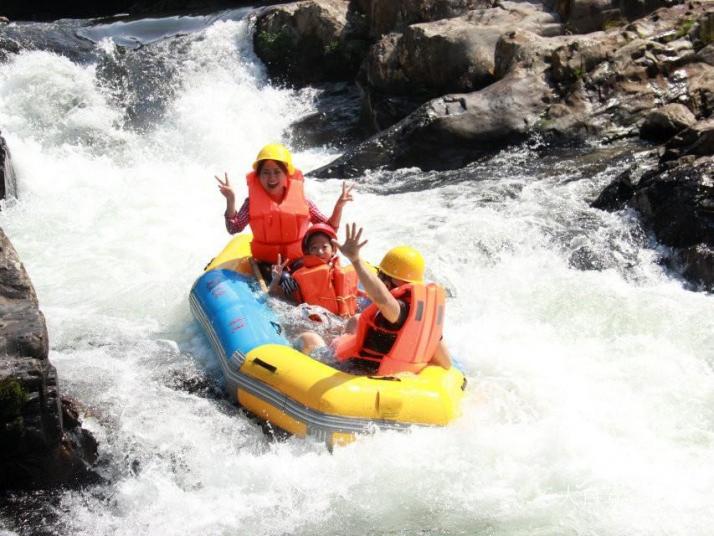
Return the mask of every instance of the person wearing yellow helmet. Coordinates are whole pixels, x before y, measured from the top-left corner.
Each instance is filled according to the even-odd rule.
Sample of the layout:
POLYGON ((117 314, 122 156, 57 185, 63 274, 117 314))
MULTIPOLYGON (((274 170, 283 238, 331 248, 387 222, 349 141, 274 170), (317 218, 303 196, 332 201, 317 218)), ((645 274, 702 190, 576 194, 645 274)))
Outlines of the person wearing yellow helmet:
MULTIPOLYGON (((368 241, 361 241, 363 230, 352 224, 347 226, 345 243, 332 242, 350 260, 367 295, 373 303, 355 319, 350 333, 343 335, 334 342, 331 349, 339 361, 351 360, 360 364, 362 369, 382 375, 388 375, 403 372, 418 372, 428 364, 450 368, 451 361, 445 345, 442 340, 445 300, 444 290, 436 284, 424 282, 425 263, 421 254, 410 246, 398 246, 388 251, 382 260, 376 272, 360 258, 360 250, 368 241)), ((296 346, 307 354, 325 346, 325 341, 315 332, 307 332, 300 335, 296 346)))
POLYGON ((226 172, 223 179, 217 178, 219 191, 226 198, 225 224, 229 233, 234 234, 240 232, 249 224, 254 236, 251 248, 253 256, 256 260, 269 264, 276 264, 278 255, 285 259, 294 260, 302 255, 302 238, 311 223, 326 223, 335 228, 339 226, 344 205, 353 199, 351 193, 353 186, 343 182, 342 190, 329 219, 304 194, 302 173, 294 166, 290 152, 283 144, 271 143, 261 149, 252 165, 253 171, 247 175, 248 195, 240 209, 236 211, 235 192, 226 172))

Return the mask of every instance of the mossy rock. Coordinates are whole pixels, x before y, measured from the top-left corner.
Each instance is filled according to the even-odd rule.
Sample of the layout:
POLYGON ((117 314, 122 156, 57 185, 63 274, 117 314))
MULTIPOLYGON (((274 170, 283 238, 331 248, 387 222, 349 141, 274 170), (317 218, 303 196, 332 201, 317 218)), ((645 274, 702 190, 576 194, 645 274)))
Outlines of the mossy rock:
POLYGON ((706 14, 699 20, 698 39, 702 42, 702 46, 706 46, 714 42, 714 11, 706 14))
POLYGON ((27 400, 27 395, 22 385, 15 378, 6 378, 0 382, 0 420, 7 422, 15 419, 20 415, 27 400))
POLYGON ((256 52, 267 63, 276 64, 276 68, 280 64, 287 64, 287 59, 292 55, 292 51, 295 46, 295 41, 287 31, 283 30, 276 32, 272 32, 265 30, 257 32, 255 40, 256 52))

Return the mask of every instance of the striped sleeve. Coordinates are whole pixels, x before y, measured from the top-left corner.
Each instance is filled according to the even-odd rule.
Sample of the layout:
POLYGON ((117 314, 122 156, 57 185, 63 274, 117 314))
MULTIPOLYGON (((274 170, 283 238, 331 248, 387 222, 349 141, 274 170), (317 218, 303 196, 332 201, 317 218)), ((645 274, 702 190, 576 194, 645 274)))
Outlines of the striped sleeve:
POLYGON ((281 277, 280 285, 282 289, 285 296, 293 297, 299 288, 297 283, 293 277, 289 274, 284 271, 281 277))
POLYGON ((225 216, 225 222, 227 230, 231 234, 240 233, 249 223, 249 200, 247 197, 239 210, 231 217, 225 216))
POLYGON ((309 208, 310 220, 311 223, 328 223, 328 219, 317 207, 311 200, 307 200, 309 208))

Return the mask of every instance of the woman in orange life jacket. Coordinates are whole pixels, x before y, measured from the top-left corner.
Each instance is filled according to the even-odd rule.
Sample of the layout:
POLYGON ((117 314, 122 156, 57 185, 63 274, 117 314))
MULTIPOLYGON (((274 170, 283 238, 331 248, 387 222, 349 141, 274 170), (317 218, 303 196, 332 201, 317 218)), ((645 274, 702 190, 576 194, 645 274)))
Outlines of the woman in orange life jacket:
POLYGON ((247 175, 248 196, 238 211, 235 205, 235 192, 226 172, 224 180, 217 177, 219 191, 226 199, 225 221, 227 230, 232 234, 241 232, 249 223, 254 236, 250 247, 253 257, 262 264, 261 269, 266 277, 270 276, 270 265, 275 264, 279 254, 285 259, 295 259, 302 256, 301 244, 303 236, 310 223, 327 223, 334 228, 339 227, 343 206, 352 199, 352 187, 343 182, 342 192, 336 203, 330 219, 326 218, 304 194, 302 173, 293 166, 291 152, 281 144, 268 144, 262 148, 253 164, 253 171, 247 175))
POLYGON ((271 295, 288 298, 295 302, 321 306, 334 314, 348 318, 355 314, 357 303, 357 276, 353 266, 341 267, 332 241, 337 239, 336 231, 326 224, 315 224, 308 229, 303 239, 302 248, 305 256, 289 265, 291 273, 285 270, 289 260, 282 262, 279 255, 278 262, 272 269, 272 281, 268 291, 271 295))
MULTIPOLYGON (((443 320, 444 290, 435 285, 424 283, 424 259, 416 250, 407 246, 398 246, 387 252, 376 274, 360 257, 360 250, 368 241, 361 242, 362 228, 357 230, 355 224, 347 225, 347 235, 344 244, 333 243, 351 262, 366 293, 372 301, 372 305, 356 318, 356 332, 343 335, 335 341, 327 351, 342 361, 349 359, 361 364, 365 371, 385 375, 408 371, 417 372, 429 363, 450 369, 451 359, 441 336, 443 320)), ((318 353, 323 354, 326 347, 325 341, 316 332, 305 332, 300 335, 294 346, 307 354, 318 353)))

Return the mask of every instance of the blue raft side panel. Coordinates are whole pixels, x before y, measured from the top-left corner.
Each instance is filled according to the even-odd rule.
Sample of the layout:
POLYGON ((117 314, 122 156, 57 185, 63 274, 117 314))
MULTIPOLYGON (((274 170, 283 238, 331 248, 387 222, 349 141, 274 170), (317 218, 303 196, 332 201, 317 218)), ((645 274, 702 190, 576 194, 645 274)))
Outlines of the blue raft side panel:
POLYGON ((256 281, 251 277, 231 270, 217 269, 205 273, 195 282, 191 292, 191 305, 195 316, 207 331, 215 350, 223 354, 229 362, 237 351, 243 356, 256 347, 266 344, 279 344, 289 346, 288 341, 280 334, 282 330, 270 308, 266 304, 265 296, 260 294, 254 287, 256 281))

